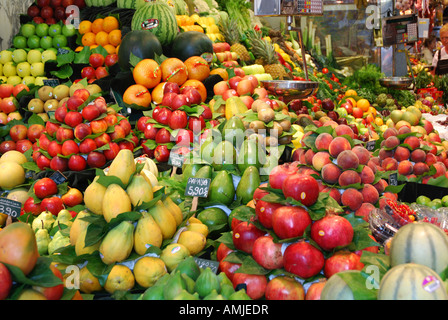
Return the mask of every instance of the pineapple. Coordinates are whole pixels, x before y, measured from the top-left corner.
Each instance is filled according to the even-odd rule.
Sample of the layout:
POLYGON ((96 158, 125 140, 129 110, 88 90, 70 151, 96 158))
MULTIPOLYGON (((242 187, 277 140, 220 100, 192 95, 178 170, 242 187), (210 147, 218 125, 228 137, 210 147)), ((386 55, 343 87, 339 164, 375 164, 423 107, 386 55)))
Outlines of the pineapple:
POLYGON ((230 51, 237 53, 241 61, 247 62, 251 60, 251 58, 247 49, 244 45, 240 43, 240 35, 238 27, 236 20, 228 18, 230 19, 222 19, 219 28, 221 33, 224 37, 225 41, 231 44, 230 51))
POLYGON ((277 55, 274 45, 270 42, 263 38, 260 32, 251 31, 247 33, 248 39, 251 44, 251 50, 256 59, 255 62, 256 64, 260 64, 264 66, 265 72, 271 75, 273 79, 282 80, 288 76, 284 66, 280 64, 277 55))

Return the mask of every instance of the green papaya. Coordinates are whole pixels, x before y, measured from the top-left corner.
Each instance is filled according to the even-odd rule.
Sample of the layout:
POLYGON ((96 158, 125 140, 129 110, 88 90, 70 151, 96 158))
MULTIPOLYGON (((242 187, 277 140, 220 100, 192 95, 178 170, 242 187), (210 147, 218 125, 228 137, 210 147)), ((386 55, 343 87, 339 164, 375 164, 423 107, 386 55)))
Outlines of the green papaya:
POLYGON ((243 122, 239 116, 233 116, 228 120, 227 120, 222 129, 222 136, 223 140, 229 141, 234 147, 239 148, 243 142, 245 137, 245 127, 243 122))
POLYGON ((38 251, 40 256, 47 255, 48 253, 48 246, 51 240, 48 230, 44 229, 38 229, 35 234, 38 251))
POLYGON ((226 140, 222 140, 224 141, 219 142, 216 147, 214 151, 213 160, 212 165, 214 169, 218 171, 225 170, 234 170, 236 166, 236 162, 237 158, 236 150, 232 143, 226 140))
POLYGON ((182 167, 182 180, 183 182, 187 182, 189 177, 194 177, 197 172, 203 165, 204 164, 192 163, 184 163, 184 164, 182 167))
POLYGON ((185 281, 182 277, 180 272, 176 272, 173 274, 171 274, 171 276, 164 286, 164 290, 163 293, 166 300, 172 300, 184 290, 188 289, 187 288, 185 281))
POLYGON ((124 261, 129 256, 132 251, 134 242, 134 225, 129 221, 122 221, 116 226, 107 232, 106 236, 103 239, 99 248, 100 256, 102 261, 106 264, 111 264, 111 263, 124 261))
POLYGON ((191 294, 193 293, 189 293, 187 290, 183 289, 179 294, 172 298, 174 299, 171 300, 199 300, 199 297, 197 293, 191 294))
POLYGON ((240 172, 242 173, 250 166, 254 166, 260 169, 266 162, 266 153, 264 149, 254 140, 248 139, 243 142, 239 150, 237 161, 237 165, 240 172))
POLYGON ((208 267, 204 269, 197 279, 195 285, 195 290, 199 295, 202 299, 203 298, 209 295, 214 290, 218 291, 220 290, 220 286, 218 278, 215 273, 213 273, 211 269, 208 267))
POLYGON ((236 189, 236 194, 237 198, 241 198, 241 203, 246 204, 253 199, 254 192, 258 188, 261 183, 261 181, 258 169, 254 166, 249 166, 244 172, 238 185, 236 189))
POLYGON ((208 198, 210 202, 214 202, 219 203, 226 205, 230 205, 234 201, 235 193, 235 189, 233 181, 231 174, 224 170, 218 172, 218 173, 215 177, 211 182, 209 189, 209 196, 208 198))
POLYGON ((201 274, 201 270, 195 261, 193 256, 189 256, 179 263, 175 269, 175 272, 179 271, 183 274, 185 274, 194 281, 196 281, 197 277, 201 274))

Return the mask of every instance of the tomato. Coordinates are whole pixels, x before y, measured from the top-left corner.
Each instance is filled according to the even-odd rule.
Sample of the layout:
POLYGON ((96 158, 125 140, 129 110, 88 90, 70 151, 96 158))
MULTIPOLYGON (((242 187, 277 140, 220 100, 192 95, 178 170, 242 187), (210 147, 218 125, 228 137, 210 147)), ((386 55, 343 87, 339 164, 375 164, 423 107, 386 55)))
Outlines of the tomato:
POLYGON ((323 74, 327 74, 329 72, 328 68, 323 67, 325 68, 322 69, 322 72, 323 74))

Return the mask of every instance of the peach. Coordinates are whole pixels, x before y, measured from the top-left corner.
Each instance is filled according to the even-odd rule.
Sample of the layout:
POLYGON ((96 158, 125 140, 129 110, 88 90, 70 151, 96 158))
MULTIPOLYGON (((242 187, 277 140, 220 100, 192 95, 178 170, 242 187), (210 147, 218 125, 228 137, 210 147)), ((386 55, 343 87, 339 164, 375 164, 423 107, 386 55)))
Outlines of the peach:
POLYGON ((382 163, 383 160, 384 162, 384 159, 393 157, 394 151, 395 150, 387 150, 383 148, 381 148, 378 153, 378 156, 382 163))
POLYGON ((379 199, 379 193, 377 189, 371 184, 365 184, 362 190, 361 191, 362 197, 363 195, 364 202, 367 202, 372 204, 376 204, 379 199))
POLYGON ((413 171, 416 176, 422 175, 430 170, 429 166, 426 163, 422 162, 418 162, 414 164, 413 171))
POLYGON ((320 192, 329 192, 329 194, 332 198, 338 202, 338 204, 341 204, 341 194, 339 190, 340 189, 335 188, 327 187, 320 192))
POLYGON ((374 174, 378 171, 377 167, 379 167, 373 162, 375 161, 369 160, 369 162, 367 164, 368 167, 372 170, 374 174))
POLYGON ((404 139, 403 143, 409 145, 410 150, 414 150, 420 147, 420 139, 418 137, 414 136, 409 136, 404 139))
POLYGON ((339 154, 340 153, 345 150, 350 150, 352 149, 350 143, 345 137, 342 137, 338 136, 340 137, 335 137, 331 142, 329 146, 329 152, 332 157, 336 158, 339 154))
POLYGON ((368 166, 364 166, 360 174, 361 178, 361 183, 366 184, 366 183, 370 184, 374 182, 375 178, 375 174, 373 170, 368 166))
POLYGON ((353 184, 361 183, 361 178, 359 174, 356 171, 352 170, 348 169, 350 170, 343 171, 339 177, 338 182, 340 186, 347 186, 353 184))
POLYGON ((372 156, 370 159, 372 162, 373 163, 378 166, 381 164, 381 159, 377 156, 372 156))
POLYGON ((396 136, 391 136, 384 140, 384 146, 389 149, 392 149, 397 147, 400 143, 400 141, 398 137, 396 136))
POLYGON ((383 160, 382 164, 382 168, 386 171, 390 171, 397 170, 398 166, 398 161, 394 158, 387 158, 383 160))
POLYGON ((421 149, 416 149, 412 151, 410 155, 410 160, 416 163, 419 162, 425 162, 427 157, 426 152, 421 149))
POLYGON ((354 136, 354 132, 352 128, 350 128, 350 126, 344 124, 340 124, 335 128, 335 132, 337 136, 346 135, 350 136, 353 140, 354 136))
POLYGON ((333 184, 337 183, 340 176, 342 172, 341 170, 336 164, 332 163, 328 163, 322 167, 321 174, 321 176, 324 182, 328 183, 333 184))
POLYGON ((333 136, 331 134, 324 132, 325 133, 320 133, 316 138, 315 143, 315 147, 319 150, 329 150, 329 146, 332 140, 333 140, 333 136))
POLYGON ((398 172, 400 175, 404 175, 407 176, 413 173, 413 165, 411 161, 407 160, 402 160, 398 165, 398 172))
POLYGON ((426 156, 426 161, 425 161, 428 166, 430 166, 436 163, 437 161, 437 160, 436 156, 432 153, 427 153, 426 156))
POLYGON ((406 134, 411 132, 411 128, 408 126, 403 126, 399 128, 398 131, 398 135, 406 134))
POLYGON ((308 149, 305 153, 304 158, 305 156, 305 164, 310 165, 312 165, 312 160, 315 154, 315 153, 312 149, 308 149))
POLYGON ((358 190, 354 188, 349 188, 345 190, 344 191, 341 196, 341 201, 342 205, 349 207, 350 209, 354 211, 360 208, 362 204, 364 201, 362 193, 358 190))
POLYGON ((386 129, 383 134, 383 138, 386 139, 391 136, 397 136, 398 134, 398 130, 395 128, 390 127, 386 129))
POLYGON ((357 145, 352 148, 352 150, 357 156, 359 160, 359 164, 367 165, 368 161, 370 160, 371 156, 370 152, 363 146, 357 145))
POLYGON ((342 170, 353 169, 354 169, 358 168, 359 164, 359 160, 356 154, 351 150, 343 150, 337 157, 337 162, 338 166, 340 166, 342 170))
POLYGON ((340 125, 335 121, 333 120, 329 120, 331 121, 327 121, 322 125, 325 126, 330 126, 334 129, 340 125))
POLYGON ((432 176, 435 178, 436 178, 443 175, 447 172, 447 169, 444 163, 442 162, 437 162, 432 165, 436 168, 436 173, 432 176))
POLYGON ((369 216, 370 212, 377 208, 373 204, 366 202, 364 202, 355 212, 355 216, 362 217, 367 223, 369 220, 369 216))
POLYGON ((320 171, 323 167, 325 165, 332 162, 331 158, 330 160, 330 155, 328 152, 324 151, 319 151, 313 156, 312 161, 312 166, 313 166, 315 170, 320 171))
POLYGON ((394 158, 399 162, 404 160, 408 160, 410 156, 410 152, 409 149, 406 148, 401 146, 397 146, 394 153, 394 158))
POLYGON ((299 149, 296 149, 293 153, 292 157, 293 161, 299 161, 300 163, 300 158, 303 154, 304 155, 306 150, 302 148, 297 148, 299 149))
POLYGON ((384 179, 381 179, 375 184, 374 185, 374 186, 378 191, 379 194, 381 194, 386 190, 384 189, 388 186, 388 182, 384 179))

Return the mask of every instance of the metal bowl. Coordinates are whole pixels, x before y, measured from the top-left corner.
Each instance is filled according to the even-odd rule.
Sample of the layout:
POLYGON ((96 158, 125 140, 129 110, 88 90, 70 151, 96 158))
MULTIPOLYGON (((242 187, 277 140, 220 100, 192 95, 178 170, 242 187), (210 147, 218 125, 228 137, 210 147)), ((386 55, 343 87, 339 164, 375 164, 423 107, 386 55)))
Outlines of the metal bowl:
POLYGON ((385 78, 379 79, 379 82, 382 86, 394 89, 400 90, 404 90, 409 89, 412 83, 413 83, 413 79, 409 77, 389 77, 385 78))
POLYGON ((267 80, 261 82, 270 95, 271 94, 278 96, 280 100, 284 101, 286 103, 296 99, 303 99, 312 95, 316 93, 318 89, 318 82, 312 81, 305 81, 283 80, 267 80))

